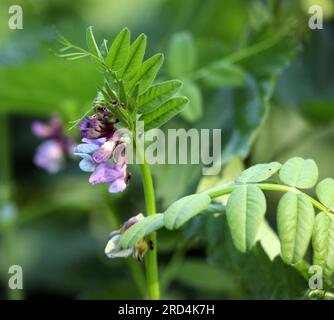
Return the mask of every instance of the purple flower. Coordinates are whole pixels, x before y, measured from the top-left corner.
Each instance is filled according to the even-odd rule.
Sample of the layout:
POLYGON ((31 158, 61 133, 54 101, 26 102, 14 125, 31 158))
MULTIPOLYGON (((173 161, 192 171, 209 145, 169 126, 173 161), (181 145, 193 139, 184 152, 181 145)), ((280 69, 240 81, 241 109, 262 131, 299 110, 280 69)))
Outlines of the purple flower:
POLYGON ((54 115, 47 124, 39 121, 34 121, 31 128, 34 135, 41 139, 46 139, 38 148, 34 157, 34 162, 37 166, 46 170, 51 173, 55 173, 59 171, 62 165, 66 153, 72 155, 73 153, 74 142, 72 138, 65 137, 63 131, 63 127, 62 122, 60 116, 54 115))
POLYGON ((56 140, 47 140, 41 144, 38 148, 34 157, 34 163, 39 167, 45 169, 50 173, 55 173, 59 171, 62 165, 64 157, 64 152, 62 144, 56 140))
POLYGON ((92 175, 90 176, 89 181, 92 185, 103 183, 110 183, 109 190, 110 193, 116 193, 121 192, 126 188, 127 184, 126 164, 121 167, 116 164, 106 163, 98 165, 92 175))
POLYGON ((83 138, 82 143, 75 147, 74 154, 82 158, 78 166, 85 172, 93 172, 89 180, 90 184, 109 183, 109 192, 114 193, 121 192, 126 188, 129 177, 126 171, 126 163, 123 155, 125 146, 124 140, 123 136, 118 137, 117 131, 114 126, 118 121, 107 108, 99 108, 94 115, 85 117, 78 125, 83 138), (114 157, 114 165, 108 162, 114 157), (118 148, 123 145, 124 148, 118 148))
MULTIPOLYGON (((96 168, 98 164, 94 159, 93 155, 97 152, 98 152, 101 146, 103 146, 106 141, 106 138, 94 139, 89 139, 85 138, 81 140, 85 143, 77 145, 74 149, 74 155, 81 157, 82 159, 79 164, 80 169, 85 172, 93 172, 96 168)), ((106 161, 110 159, 108 157, 108 159, 106 161)))
POLYGON ((111 137, 114 131, 114 119, 110 117, 109 112, 106 108, 100 108, 97 113, 92 116, 87 116, 80 122, 78 126, 83 138, 94 139, 104 137, 111 137))
POLYGON ((48 124, 38 121, 34 121, 32 124, 32 131, 35 136, 42 139, 54 138, 58 138, 62 136, 63 131, 61 119, 57 116, 53 116, 50 120, 48 124))
POLYGON ((100 128, 99 124, 99 120, 95 117, 90 117, 86 116, 79 124, 78 126, 81 133, 84 138, 88 138, 92 139, 101 137, 102 134, 100 128))
POLYGON ((103 163, 108 161, 111 157, 113 153, 115 147, 115 143, 112 139, 107 141, 95 152, 94 152, 92 156, 95 162, 98 163, 103 163))

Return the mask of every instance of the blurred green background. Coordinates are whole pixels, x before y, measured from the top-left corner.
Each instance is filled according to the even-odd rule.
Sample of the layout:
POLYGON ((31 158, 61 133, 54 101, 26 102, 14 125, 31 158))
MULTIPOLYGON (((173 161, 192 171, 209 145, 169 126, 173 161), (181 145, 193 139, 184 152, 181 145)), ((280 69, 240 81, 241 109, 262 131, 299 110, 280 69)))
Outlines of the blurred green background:
MULTIPOLYGON (((40 141, 31 134, 31 122, 36 119, 48 120, 52 114, 59 113, 66 123, 80 117, 90 106, 102 77, 89 60, 65 61, 55 56, 55 30, 59 31, 73 42, 84 46, 86 28, 93 24, 97 39, 112 38, 126 25, 134 37, 143 32, 148 36, 148 53, 164 52, 166 60, 159 79, 179 78, 184 81, 183 93, 190 98, 189 108, 163 128, 222 128, 222 173, 213 177, 202 177, 200 165, 166 165, 153 168, 159 211, 163 211, 167 206, 180 197, 224 181, 231 181, 243 168, 258 162, 284 161, 293 156, 311 157, 319 164, 320 178, 334 176, 334 59, 334 2, 330 0, 267 0, 72 0, 15 0, 23 9, 23 30, 9 30, 8 25, 8 9, 13 1, 1 0, 0 8, 0 298, 129 299, 145 298, 145 286, 142 263, 123 259, 108 260, 103 253, 109 231, 119 228, 121 222, 144 210, 143 194, 137 169, 132 167, 133 178, 125 193, 114 195, 108 194, 106 186, 90 186, 87 175, 78 169, 78 159, 69 159, 60 174, 50 175, 34 166, 31 160, 40 141), (22 265, 24 273, 24 290, 20 292, 8 290, 8 267, 13 264, 22 265), (325 22, 323 30, 309 30, 308 25, 308 7, 315 3, 323 6, 325 22)), ((275 212, 278 196, 270 193, 267 218, 269 224, 264 226, 258 244, 250 254, 240 254, 233 247, 224 217, 199 217, 177 232, 159 231, 159 261, 162 299, 300 299, 309 287, 300 269, 285 265, 277 254, 277 237, 275 233, 275 212)), ((77 136, 77 131, 71 130, 67 134, 77 136)))

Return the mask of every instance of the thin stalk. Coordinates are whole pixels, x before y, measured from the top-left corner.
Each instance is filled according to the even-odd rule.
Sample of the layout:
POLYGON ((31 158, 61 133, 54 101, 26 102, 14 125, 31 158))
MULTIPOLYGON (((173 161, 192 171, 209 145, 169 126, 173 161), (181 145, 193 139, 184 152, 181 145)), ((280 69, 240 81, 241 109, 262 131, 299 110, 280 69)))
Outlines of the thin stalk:
MULTIPOLYGON (((312 197, 305 193, 294 187, 279 184, 265 183, 253 183, 250 185, 254 185, 258 187, 263 190, 272 191, 288 192, 292 192, 305 195, 311 202, 313 206, 329 215, 333 215, 334 213, 328 208, 312 197)), ((214 198, 231 193, 231 192, 243 184, 232 183, 225 185, 216 187, 211 189, 205 192, 212 198, 214 198)))
MULTIPOLYGON (((153 245, 153 249, 148 251, 146 258, 146 272, 148 293, 151 300, 160 300, 160 292, 158 274, 157 251, 157 237, 155 232, 149 235, 149 241, 151 241, 153 245)), ((155 194, 151 172, 150 168, 140 147, 141 146, 137 146, 139 154, 141 158, 140 170, 141 174, 144 192, 145 198, 146 207, 147 215, 152 215, 156 214, 155 194)))

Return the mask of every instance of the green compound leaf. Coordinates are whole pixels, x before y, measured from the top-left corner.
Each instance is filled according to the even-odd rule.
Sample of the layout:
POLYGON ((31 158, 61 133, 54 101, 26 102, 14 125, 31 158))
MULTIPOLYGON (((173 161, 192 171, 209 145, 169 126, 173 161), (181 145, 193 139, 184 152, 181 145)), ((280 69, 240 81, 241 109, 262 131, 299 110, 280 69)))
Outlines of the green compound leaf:
POLYGON ((311 188, 316 184, 318 177, 318 168, 314 160, 310 159, 305 160, 305 159, 298 157, 294 157, 285 162, 280 171, 279 176, 281 181, 286 184, 295 187, 304 189, 311 188))
POLYGON ((141 67, 143 58, 144 58, 146 46, 146 42, 147 40, 146 35, 142 34, 133 42, 133 43, 130 48, 128 57, 127 61, 125 65, 118 73, 118 77, 124 79, 125 81, 129 81, 130 80, 134 77, 141 67))
POLYGON ((180 228, 182 225, 195 216, 200 213, 210 205, 211 199, 207 194, 196 194, 187 196, 179 200, 174 203, 165 211, 164 216, 164 224, 167 229, 172 230, 180 228))
POLYGON ((237 249, 242 252, 245 252, 251 249, 255 242, 260 227, 263 222, 266 209, 266 201, 263 192, 258 187, 250 185, 241 185, 232 192, 228 200, 226 208, 226 214, 233 241, 237 249))
POLYGON ((249 183, 256 182, 260 182, 266 180, 280 170, 281 166, 281 164, 277 162, 270 162, 272 163, 264 164, 258 164, 251 167, 242 172, 240 176, 236 179, 236 182, 240 182, 244 183, 251 182, 249 183))
POLYGON ((277 220, 278 232, 281 244, 281 254, 283 259, 286 263, 293 264, 297 263, 301 261, 306 251, 312 235, 315 213, 311 202, 305 194, 298 194, 294 192, 284 194, 279 203, 277 214, 277 220))
POLYGON ((145 114, 154 110, 155 109, 168 99, 172 97, 182 86, 182 82, 178 80, 172 80, 157 84, 148 89, 144 94, 139 97, 139 113, 145 114))
POLYGON ((164 103, 152 112, 144 114, 140 119, 140 121, 144 121, 145 125, 145 130, 149 130, 154 128, 158 128, 172 118, 178 114, 185 106, 188 102, 188 99, 185 97, 176 97, 171 99, 164 103))
POLYGON ((121 237, 121 246, 124 248, 133 247, 139 240, 157 230, 162 228, 164 224, 164 219, 163 214, 157 214, 146 217, 130 227, 131 228, 127 229, 121 237))
POLYGON ((105 61, 106 65, 113 71, 117 71, 123 67, 127 60, 129 52, 130 44, 130 31, 126 28, 124 28, 116 37, 110 48, 110 49, 105 61))
POLYGON ((321 202, 322 203, 328 208, 332 210, 334 209, 334 179, 330 178, 326 178, 319 183, 316 188, 316 192, 317 196, 321 202))
POLYGON ((87 28, 86 35, 86 39, 87 45, 89 49, 90 52, 97 57, 101 59, 102 59, 102 56, 100 51, 97 45, 93 32, 93 27, 91 26, 87 28))
POLYGON ((133 89, 133 88, 139 80, 140 81, 139 90, 139 94, 143 93, 147 90, 154 80, 162 64, 163 64, 164 58, 163 54, 160 53, 153 56, 144 62, 141 67, 137 75, 131 80, 127 86, 126 86, 129 91, 133 89))
POLYGON ((313 264, 317 265, 322 267, 324 275, 328 278, 333 274, 334 270, 334 216, 328 216, 325 212, 320 212, 316 217, 314 227, 312 240, 313 252, 313 264))

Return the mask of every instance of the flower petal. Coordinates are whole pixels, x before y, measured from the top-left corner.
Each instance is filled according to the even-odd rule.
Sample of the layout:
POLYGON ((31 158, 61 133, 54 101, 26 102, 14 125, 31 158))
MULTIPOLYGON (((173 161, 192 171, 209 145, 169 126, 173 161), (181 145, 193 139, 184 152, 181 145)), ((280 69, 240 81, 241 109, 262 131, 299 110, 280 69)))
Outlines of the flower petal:
POLYGON ((93 158, 96 163, 100 163, 107 162, 111 157, 115 147, 115 143, 111 140, 106 142, 99 148, 99 150, 93 153, 93 158))
POLYGON ((94 161, 91 159, 89 159, 85 158, 81 160, 79 164, 80 169, 85 172, 92 172, 96 169, 96 165, 94 161))
POLYGON ((110 184, 108 191, 111 193, 118 193, 124 191, 126 189, 127 185, 125 182, 123 177, 120 177, 110 184))
POLYGON ((34 163, 39 167, 45 169, 50 173, 55 173, 59 171, 61 167, 64 155, 64 151, 61 143, 56 140, 47 140, 41 144, 38 148, 34 157, 34 163))
POLYGON ((95 152, 100 148, 95 144, 91 144, 83 143, 85 144, 80 144, 75 147, 74 152, 75 155, 82 154, 90 154, 95 152))
POLYGON ((110 258, 123 257, 127 257, 133 254, 133 248, 123 249, 121 248, 120 243, 120 238, 121 236, 119 232, 115 232, 113 233, 112 233, 110 238, 105 248, 105 254, 110 258))
POLYGON ((39 138, 49 138, 52 132, 52 128, 50 126, 43 123, 39 121, 34 121, 32 124, 31 129, 34 135, 39 138))
POLYGON ((103 138, 94 139, 84 138, 83 137, 82 142, 89 144, 92 144, 100 146, 104 144, 105 143, 107 139, 103 137, 103 138))
POLYGON ((111 183, 113 182, 120 177, 124 175, 123 171, 113 164, 108 163, 104 163, 99 165, 89 179, 90 184, 96 184, 108 182, 111 183))

